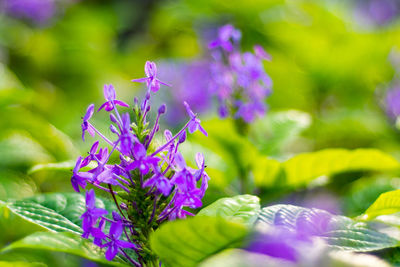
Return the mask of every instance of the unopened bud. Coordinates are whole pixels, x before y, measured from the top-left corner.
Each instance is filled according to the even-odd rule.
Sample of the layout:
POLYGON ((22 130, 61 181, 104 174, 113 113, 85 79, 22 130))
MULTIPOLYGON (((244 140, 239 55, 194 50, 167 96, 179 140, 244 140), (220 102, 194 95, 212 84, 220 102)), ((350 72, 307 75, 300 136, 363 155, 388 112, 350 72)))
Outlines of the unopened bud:
POLYGON ((179 137, 179 138, 178 142, 181 143, 185 142, 187 134, 186 135, 186 131, 184 131, 179 137))
POLYGON ((166 111, 166 106, 167 105, 163 104, 159 107, 158 112, 160 114, 164 114, 166 111))

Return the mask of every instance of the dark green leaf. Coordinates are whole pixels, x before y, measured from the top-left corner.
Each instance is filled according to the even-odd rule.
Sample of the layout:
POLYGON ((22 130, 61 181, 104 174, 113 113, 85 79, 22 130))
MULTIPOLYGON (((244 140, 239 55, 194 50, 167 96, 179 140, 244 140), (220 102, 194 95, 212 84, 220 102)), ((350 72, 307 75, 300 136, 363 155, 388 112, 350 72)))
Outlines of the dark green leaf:
POLYGON ((41 232, 37 232, 26 237, 13 243, 1 250, 1 253, 6 253, 15 249, 32 249, 53 251, 58 252, 62 252, 86 258, 90 260, 109 265, 118 266, 128 266, 121 263, 107 261, 104 257, 104 251, 94 245, 88 240, 84 239, 79 236, 72 233, 66 233, 68 232, 61 233, 41 232))
POLYGON ((240 244, 248 231, 244 225, 228 221, 220 217, 195 216, 197 217, 169 222, 163 225, 151 236, 150 241, 152 249, 157 253, 163 263, 167 266, 186 266, 184 267, 196 266, 206 258, 218 252, 230 247, 240 244))
MULTIPOLYGON (((85 212, 85 197, 76 193, 53 193, 51 194, 47 194, 39 195, 21 200, 11 201, 6 204, 9 210, 26 220, 39 225, 49 230, 57 232, 62 232, 67 231, 78 234, 81 234, 80 221, 81 221, 79 217, 85 212)), ((97 197, 96 200, 96 206, 102 208, 109 210, 113 209, 112 203, 97 197)))

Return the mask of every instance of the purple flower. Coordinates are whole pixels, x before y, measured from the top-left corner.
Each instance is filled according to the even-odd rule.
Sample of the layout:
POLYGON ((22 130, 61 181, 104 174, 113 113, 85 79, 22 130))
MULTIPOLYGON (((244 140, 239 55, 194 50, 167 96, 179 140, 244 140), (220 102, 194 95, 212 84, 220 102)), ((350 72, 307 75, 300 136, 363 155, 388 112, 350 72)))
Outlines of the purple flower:
POLYGON ((133 82, 137 82, 141 83, 146 82, 148 87, 154 92, 156 92, 159 90, 160 86, 160 84, 167 86, 171 86, 161 81, 157 78, 157 68, 155 63, 150 61, 146 61, 145 68, 145 73, 147 77, 146 78, 142 78, 130 80, 133 82))
POLYGON ((400 117, 400 87, 398 86, 395 87, 387 92, 386 95, 385 99, 386 105, 386 111, 389 117, 393 119, 396 119, 399 115, 400 117))
POLYGON ((384 25, 389 23, 395 19, 399 15, 400 7, 400 3, 396 0, 359 0, 356 7, 356 13, 364 18, 366 23, 370 23, 380 25, 384 25))
POLYGON ((210 84, 210 89, 213 94, 217 96, 220 107, 218 111, 219 115, 223 118, 229 115, 238 119, 243 119, 246 123, 250 123, 258 116, 264 115, 267 109, 265 102, 265 98, 271 93, 272 80, 266 73, 264 69, 262 60, 270 60, 271 56, 259 45, 254 45, 254 54, 249 52, 241 53, 233 43, 239 41, 238 35, 232 25, 226 25, 220 28, 219 38, 212 43, 211 47, 214 61, 211 65, 212 81, 210 84), (220 47, 222 49, 214 49, 220 47))
POLYGON ((130 155, 134 146, 132 145, 135 141, 135 137, 133 135, 130 130, 131 130, 130 117, 128 113, 122 115, 122 124, 121 135, 119 136, 120 146, 120 150, 123 154, 128 155, 130 155))
POLYGON ((162 101, 168 103, 169 109, 165 116, 168 125, 177 126, 186 120, 185 112, 185 108, 182 104, 183 101, 188 102, 192 108, 200 114, 204 114, 208 112, 212 105, 212 96, 210 88, 211 74, 210 65, 208 61, 202 60, 196 60, 188 62, 166 62, 162 64, 163 70, 159 75, 160 79, 169 80, 174 86, 173 90, 160 91, 162 101))
POLYGON ((96 160, 97 158, 97 156, 100 156, 102 151, 100 151, 99 155, 97 155, 96 154, 98 149, 99 141, 96 141, 92 146, 91 148, 88 156, 84 158, 81 164, 81 167, 84 167, 88 165, 92 160, 96 160))
POLYGON ((298 248, 303 247, 308 244, 309 241, 303 237, 299 236, 296 232, 294 232, 282 227, 275 227, 269 231, 265 233, 256 233, 254 234, 250 243, 245 249, 252 252, 264 254, 272 257, 284 259, 289 261, 296 262, 299 258, 299 253, 298 248))
POLYGON ((93 128, 90 127, 89 120, 92 116, 94 112, 94 104, 90 104, 92 105, 89 105, 85 114, 83 118, 82 119, 83 121, 81 125, 82 131, 82 140, 85 141, 84 136, 85 136, 85 132, 88 131, 89 134, 93 137, 95 136, 95 132, 93 128))
POLYGON ((98 110, 99 111, 104 108, 105 110, 109 112, 113 110, 116 105, 127 107, 129 107, 129 105, 122 101, 116 100, 116 95, 114 87, 110 83, 110 85, 105 84, 107 85, 104 85, 104 96, 107 101, 102 105, 100 107, 98 110))
POLYGON ((185 101, 184 100, 184 104, 189 115, 191 119, 188 126, 189 132, 192 133, 198 130, 199 130, 206 136, 208 136, 207 132, 204 129, 200 124, 201 122, 193 112, 190 107, 188 103, 185 101))
POLYGON ((73 187, 76 192, 80 192, 80 188, 79 187, 85 188, 87 184, 86 183, 87 180, 91 180, 92 178, 92 174, 87 172, 79 172, 79 171, 81 167, 82 159, 81 155, 80 157, 78 157, 76 164, 73 170, 73 174, 71 178, 71 183, 73 187))
MULTIPOLYGON (((20 18, 25 18, 39 24, 43 24, 47 22, 55 15, 56 11, 56 5, 55 0, 4 0, 3 5, 5 11, 9 14, 15 17, 20 18)), ((1 2, 0 7, 1 9, 1 2)))
POLYGON ((168 196, 170 193, 172 188, 172 184, 171 184, 169 179, 164 176, 160 171, 157 171, 154 175, 154 176, 150 178, 143 183, 143 187, 156 187, 158 193, 162 193, 164 196, 168 196))
POLYGON ((110 229, 108 239, 109 237, 109 241, 100 247, 106 248, 105 247, 107 248, 106 254, 105 252, 106 259, 110 261, 113 260, 118 253, 119 249, 128 248, 138 248, 135 244, 122 240, 119 239, 122 233, 123 229, 123 227, 121 223, 117 222, 116 223, 112 223, 110 229))
POLYGON ((258 45, 254 45, 253 50, 254 48, 255 55, 259 58, 263 60, 271 61, 272 59, 271 55, 266 52, 262 46, 258 45))
MULTIPOLYGON (((150 248, 146 239, 148 233, 158 228, 165 220, 185 217, 193 214, 184 208, 200 208, 209 179, 205 171, 205 162, 201 153, 196 156, 197 169, 193 169, 187 166, 182 155, 177 149, 186 141, 187 129, 191 132, 199 130, 208 135, 201 126, 200 121, 185 102, 185 106, 190 116, 188 123, 174 135, 168 130, 164 131, 166 142, 156 148, 153 138, 160 128, 160 119, 167 109, 165 104, 160 106, 154 123, 148 122, 147 118, 150 108, 150 94, 151 88, 147 91, 145 99, 140 106, 139 101, 135 98, 133 110, 136 120, 132 123, 128 113, 120 115, 116 105, 127 106, 124 102, 117 102, 114 89, 111 85, 104 88, 104 94, 107 101, 99 110, 103 108, 110 113, 110 129, 114 138, 117 136, 117 140, 110 140, 88 122, 93 113, 94 105, 90 106, 84 118, 84 131, 93 131, 112 148, 99 148, 98 140, 93 144, 87 157, 83 160, 79 156, 71 180, 74 189, 78 191, 88 183, 101 190, 110 193, 119 212, 113 211, 112 218, 104 217, 108 211, 95 207, 95 197, 93 189, 86 193, 86 210, 81 217, 82 221, 83 237, 88 238, 92 236, 96 245, 106 249, 106 259, 111 260, 119 253, 135 266, 147 266, 146 258, 154 258, 154 254, 149 255, 150 248), (98 165, 86 172, 78 172, 81 167, 88 166, 91 161, 96 161, 98 165), (138 262, 127 253, 124 249, 133 249, 137 255, 138 262), (110 226, 109 234, 102 232, 110 226), (111 155, 119 155, 110 160, 111 155)), ((147 62, 146 67, 147 81, 150 87, 160 83, 156 77, 156 64, 147 62)))
POLYGON ((82 215, 80 218, 82 219, 82 227, 84 231, 84 233, 90 232, 92 227, 96 222, 98 218, 108 213, 108 211, 104 209, 98 208, 95 205, 95 194, 93 189, 92 189, 86 192, 86 211, 82 215))
POLYGON ((202 194, 201 190, 196 187, 196 179, 189 170, 185 168, 181 171, 175 174, 170 183, 176 184, 178 190, 177 193, 177 197, 176 202, 178 206, 188 206, 191 208, 197 208, 202 206, 201 197, 202 199, 202 194))
POLYGON ((218 34, 218 38, 215 40, 209 43, 209 48, 212 49, 219 47, 223 48, 224 50, 229 52, 233 51, 234 47, 232 42, 238 42, 241 38, 241 32, 233 27, 232 25, 228 24, 219 29, 218 34))
POLYGON ((90 232, 94 239, 93 243, 98 246, 101 247, 102 245, 102 241, 106 239, 107 237, 107 235, 103 233, 106 222, 105 219, 102 218, 99 223, 98 227, 92 227, 91 231, 90 232))
POLYGON ((156 166, 160 160, 161 159, 151 156, 146 156, 146 149, 140 142, 136 142, 133 149, 134 151, 135 160, 131 163, 128 165, 126 169, 129 170, 138 169, 142 175, 146 175, 150 170, 151 165, 152 166, 156 166))

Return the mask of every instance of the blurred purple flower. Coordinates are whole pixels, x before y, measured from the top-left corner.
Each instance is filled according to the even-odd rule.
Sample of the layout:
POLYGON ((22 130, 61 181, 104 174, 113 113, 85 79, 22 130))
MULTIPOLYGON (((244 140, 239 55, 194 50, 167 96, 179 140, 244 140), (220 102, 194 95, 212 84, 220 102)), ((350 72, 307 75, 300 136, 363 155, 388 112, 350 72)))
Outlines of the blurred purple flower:
POLYGON ((383 25, 387 24, 393 20, 399 15, 400 9, 400 2, 397 0, 359 0, 356 5, 356 10, 357 14, 361 16, 366 22, 378 25, 383 25))
POLYGON ((251 241, 246 248, 248 251, 267 255, 272 257, 279 258, 294 262, 298 260, 299 256, 297 250, 299 246, 303 246, 307 239, 298 235, 297 233, 282 227, 273 227, 269 232, 263 233, 258 233, 254 234, 251 241))
POLYGON ((210 66, 208 62, 195 60, 190 62, 166 62, 162 64, 162 70, 159 75, 163 79, 168 79, 173 85, 173 89, 171 90, 159 92, 164 96, 161 98, 169 104, 169 109, 165 116, 165 119, 169 125, 176 126, 186 120, 185 111, 185 107, 181 105, 185 101, 190 104, 190 106, 200 114, 203 114, 211 108, 212 104, 212 96, 209 87, 211 76, 210 66))
POLYGON ((220 47, 226 51, 228 52, 232 52, 234 48, 234 44, 240 41, 241 37, 241 32, 233 27, 232 25, 228 24, 226 25, 221 27, 218 31, 218 38, 210 42, 208 48, 213 49, 220 47))
POLYGON ((221 117, 226 117, 229 115, 237 119, 241 119, 250 124, 257 116, 263 116, 267 109, 265 102, 265 98, 271 94, 272 80, 265 72, 262 61, 265 60, 271 60, 271 56, 259 45, 254 45, 254 54, 250 52, 241 53, 238 48, 238 42, 240 39, 239 31, 233 28, 233 26, 228 24, 220 28, 217 40, 210 43, 209 47, 214 60, 210 67, 212 75, 210 86, 210 91, 217 97, 220 106, 218 112, 221 117))
POLYGON ((398 86, 396 86, 388 91, 385 98, 386 110, 387 113, 390 118, 395 119, 399 116, 400 116, 400 87, 398 86))
POLYGON ((44 24, 50 20, 54 16, 56 12, 56 0, 4 0, 3 5, 4 9, 6 13, 17 18, 21 18, 28 19, 38 24, 44 24))

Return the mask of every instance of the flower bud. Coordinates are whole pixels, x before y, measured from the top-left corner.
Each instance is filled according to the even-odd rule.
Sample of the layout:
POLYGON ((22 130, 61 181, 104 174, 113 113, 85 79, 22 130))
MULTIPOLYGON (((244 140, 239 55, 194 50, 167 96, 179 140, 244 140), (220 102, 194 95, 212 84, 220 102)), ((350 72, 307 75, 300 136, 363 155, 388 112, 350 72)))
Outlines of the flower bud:
POLYGON ((179 137, 178 143, 179 141, 180 145, 181 143, 185 142, 187 134, 186 135, 186 131, 184 131, 179 137))
POLYGON ((110 125, 110 130, 111 132, 116 134, 119 135, 118 129, 113 125, 110 125))
POLYGON ((167 105, 163 104, 159 107, 158 112, 160 114, 164 114, 166 111, 166 106, 167 105))
POLYGON ((110 120, 113 122, 118 124, 118 120, 117 119, 113 113, 110 113, 110 120))

